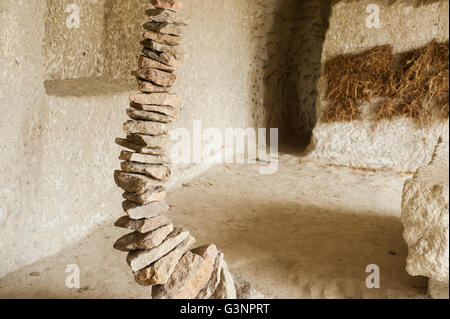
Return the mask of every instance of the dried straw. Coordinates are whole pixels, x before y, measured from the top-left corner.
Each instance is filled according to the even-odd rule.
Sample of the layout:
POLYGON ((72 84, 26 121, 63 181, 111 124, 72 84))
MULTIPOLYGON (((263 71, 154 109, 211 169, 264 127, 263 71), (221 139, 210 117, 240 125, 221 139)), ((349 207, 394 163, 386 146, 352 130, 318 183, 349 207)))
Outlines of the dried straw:
POLYGON ((323 118, 324 122, 350 121, 362 118, 358 107, 364 102, 370 102, 376 97, 383 97, 382 101, 376 106, 375 120, 390 119, 400 116, 413 118, 420 126, 430 122, 435 118, 444 119, 449 119, 449 42, 439 43, 433 41, 423 48, 400 54, 393 54, 391 46, 380 46, 356 55, 342 55, 334 58, 326 63, 324 71, 328 82, 326 97, 330 103, 324 113, 323 118))

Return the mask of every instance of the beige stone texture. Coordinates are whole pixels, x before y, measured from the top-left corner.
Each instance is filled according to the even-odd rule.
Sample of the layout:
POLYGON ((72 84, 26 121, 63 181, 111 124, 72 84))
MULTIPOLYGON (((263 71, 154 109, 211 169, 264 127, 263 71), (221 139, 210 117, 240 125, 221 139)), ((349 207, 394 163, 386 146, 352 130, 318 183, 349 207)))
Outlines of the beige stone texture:
POLYGON ((170 160, 167 156, 163 155, 158 155, 142 154, 134 152, 124 151, 123 150, 120 154, 119 158, 120 160, 137 162, 143 163, 154 164, 170 164, 170 160))
POLYGON ((176 75, 175 73, 165 72, 161 70, 156 69, 152 69, 146 68, 148 69, 140 69, 134 72, 133 71, 133 75, 142 79, 153 82, 157 85, 168 87, 169 87, 175 84, 176 80, 176 75))
POLYGON ((171 54, 164 52, 157 52, 144 47, 141 52, 145 56, 151 59, 153 59, 157 61, 172 67, 176 68, 179 64, 179 60, 177 59, 171 54))
POLYGON ((125 235, 118 239, 114 245, 114 248, 118 250, 127 252, 142 249, 152 249, 161 244, 173 230, 173 224, 168 224, 152 231, 145 233, 135 232, 125 235))
POLYGON ((146 10, 146 14, 149 16, 152 21, 160 23, 164 23, 166 22, 173 23, 175 22, 180 23, 181 21, 181 17, 174 11, 167 10, 159 8, 154 8, 146 10))
POLYGON ((173 272, 178 262, 181 258, 190 248, 195 242, 195 239, 189 235, 186 239, 171 251, 171 252, 164 256, 153 264, 135 273, 135 280, 141 285, 148 286, 166 284, 173 272))
POLYGON ((218 253, 218 251, 215 245, 209 245, 200 247, 185 254, 180 260, 176 266, 174 271, 166 284, 154 287, 152 294, 153 298, 158 299, 194 299, 200 291, 207 283, 213 271, 213 265, 218 253))
POLYGON ((404 237, 409 249, 406 268, 409 274, 416 276, 425 276, 441 282, 449 282, 449 144, 448 135, 437 144, 431 163, 417 171, 413 178, 406 181, 403 191, 401 219, 404 227, 404 237))
POLYGON ((166 150, 165 148, 155 147, 146 147, 139 145, 136 144, 127 139, 117 138, 116 138, 115 142, 116 144, 125 148, 136 152, 142 155, 147 155, 160 158, 166 156, 166 150))
POLYGON ((150 250, 145 250, 130 252, 127 257, 127 261, 132 270, 136 272, 148 266, 158 260, 169 252, 182 242, 189 236, 189 231, 182 229, 175 229, 160 245, 150 250))
POLYGON ((229 273, 228 267, 225 261, 224 260, 221 266, 222 270, 220 276, 220 280, 219 284, 217 288, 211 297, 211 299, 236 299, 236 289, 233 277, 230 272, 229 273))
POLYGON ((143 175, 137 174, 133 174, 120 171, 116 170, 114 173, 114 178, 116 182, 117 186, 118 186, 127 192, 141 194, 154 187, 161 186, 161 182, 152 178, 143 175))
POLYGON ((221 279, 222 268, 224 261, 224 257, 223 253, 219 252, 216 258, 213 266, 213 270, 209 279, 207 283, 200 291, 196 297, 196 299, 210 299, 210 298, 214 293, 218 287, 220 283, 221 279))
POLYGON ((146 163, 128 162, 121 162, 121 167, 122 171, 132 173, 137 173, 147 175, 158 180, 167 181, 171 174, 171 169, 167 166, 162 165, 144 164, 146 163))
MULTIPOLYGON (((378 125, 373 125, 373 103, 361 106, 363 120, 340 123, 324 123, 319 120, 313 131, 313 136, 309 145, 310 159, 336 165, 373 169, 390 169, 403 172, 413 172, 429 163, 439 137, 448 131, 448 121, 432 123, 429 127, 418 127, 412 119, 400 118, 388 121, 384 120, 378 125)), ((331 11, 330 24, 323 46, 322 63, 337 55, 358 53, 380 45, 392 45, 395 53, 403 52, 419 48, 434 40, 441 42, 449 40, 449 1, 432 1, 420 3, 414 0, 390 1, 379 1, 377 4, 380 10, 380 28, 367 28, 366 23, 366 9, 373 1, 363 0, 361 1, 342 1, 334 4, 331 11)), ((317 118, 320 119, 327 105, 325 94, 327 86, 326 79, 321 77, 318 84, 319 95, 316 106, 317 118)))
POLYGON ((168 116, 174 117, 178 117, 179 113, 179 109, 175 107, 164 105, 143 104, 134 103, 130 103, 130 106, 139 110, 152 112, 156 112, 164 114, 168 116))
POLYGON ((137 219, 139 220, 132 219, 128 216, 123 216, 117 220, 114 224, 114 226, 128 229, 140 232, 141 233, 146 233, 152 231, 161 227, 169 224, 170 222, 168 217, 164 215, 158 215, 153 217, 147 218, 137 219))
POLYGON ((156 8, 159 8, 168 9, 172 11, 176 11, 180 10, 183 6, 183 2, 180 0, 151 0, 152 5, 156 8))
POLYGON ((172 35, 159 33, 150 30, 146 31, 145 31, 143 35, 145 39, 149 39, 156 42, 166 45, 175 46, 180 44, 181 42, 181 37, 172 35))
POLYGON ((146 205, 150 203, 157 202, 161 202, 165 199, 167 194, 165 189, 162 185, 157 187, 152 187, 141 194, 132 192, 127 192, 123 193, 122 197, 127 200, 129 200, 138 204, 142 205, 146 205))
POLYGON ((145 93, 164 93, 169 92, 170 88, 157 85, 154 84, 148 81, 140 80, 142 79, 137 79, 138 90, 145 93))
POLYGON ((166 136, 153 136, 137 134, 131 134, 127 136, 127 140, 129 140, 135 144, 147 147, 163 147, 167 145, 169 138, 166 136))
POLYGON ((167 212, 170 209, 167 203, 163 201, 159 202, 153 202, 146 205, 142 205, 135 203, 131 201, 125 201, 121 204, 123 209, 131 219, 139 220, 145 218, 151 218, 167 212))
POLYGON ((136 94, 130 95, 130 101, 139 104, 161 105, 174 107, 178 107, 181 102, 181 96, 177 94, 171 93, 155 93, 151 94, 136 94))
POLYGON ((181 36, 182 34, 182 29, 175 23, 166 23, 168 22, 163 23, 159 23, 151 21, 143 25, 145 29, 160 33, 171 35, 181 36))
POLYGON ((143 69, 150 68, 154 68, 163 70, 169 72, 174 72, 175 68, 149 58, 142 55, 139 55, 138 62, 138 67, 143 69))
POLYGON ((134 108, 128 108, 127 111, 127 115, 131 118, 137 120, 141 120, 154 121, 164 123, 169 123, 173 121, 174 119, 173 117, 163 114, 155 112, 151 112, 139 110, 134 108))
POLYGON ((168 134, 168 129, 166 125, 162 123, 156 122, 136 120, 130 120, 125 122, 123 127, 124 131, 128 134, 139 134, 157 136, 164 135, 168 134))

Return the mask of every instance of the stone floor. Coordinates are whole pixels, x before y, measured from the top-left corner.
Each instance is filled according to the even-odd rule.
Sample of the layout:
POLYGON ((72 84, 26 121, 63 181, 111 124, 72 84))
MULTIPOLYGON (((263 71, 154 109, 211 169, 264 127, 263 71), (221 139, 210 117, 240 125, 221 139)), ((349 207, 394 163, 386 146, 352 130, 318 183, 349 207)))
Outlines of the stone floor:
MULTIPOLYGON (((407 175, 388 172, 375 172, 320 165, 305 161, 293 151, 280 155, 279 171, 273 175, 259 175, 259 164, 245 164, 219 165, 193 181, 171 192, 167 200, 172 207, 171 216, 174 224, 187 227, 197 239, 197 245, 213 242, 221 248, 232 272, 237 273, 250 281, 255 288, 269 298, 426 298, 427 279, 423 277, 410 277, 405 270, 407 248, 402 238, 403 229, 399 219, 402 187, 407 175), (377 264, 380 270, 380 289, 366 289, 366 266, 370 264, 377 264)), ((22 268, 0 279, 0 298, 150 298, 150 289, 135 284, 123 254, 112 249, 112 244, 125 231, 106 224, 82 242, 34 264, 22 268), (65 285, 68 264, 79 264, 81 277, 81 289, 68 289, 65 285)))

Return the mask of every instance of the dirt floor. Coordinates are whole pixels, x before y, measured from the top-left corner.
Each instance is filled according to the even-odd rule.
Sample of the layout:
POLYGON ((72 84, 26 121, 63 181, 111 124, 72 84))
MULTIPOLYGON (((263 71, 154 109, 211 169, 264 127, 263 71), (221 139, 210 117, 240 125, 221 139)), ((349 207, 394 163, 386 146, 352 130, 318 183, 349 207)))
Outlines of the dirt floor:
MULTIPOLYGON (((426 298, 426 278, 409 276, 405 270, 407 248, 402 238, 403 229, 399 219, 402 187, 407 175, 388 172, 374 172, 319 165, 309 162, 303 162, 301 157, 290 154, 281 154, 278 172, 273 175, 259 175, 259 165, 237 164, 217 166, 195 180, 171 192, 167 199, 172 207, 171 217, 175 225, 187 227, 197 239, 197 245, 213 242, 224 252, 232 272, 242 275, 259 291, 269 298, 426 298), (366 267, 371 263, 380 267, 380 289, 366 289, 366 267)), ((150 289, 136 285, 125 261, 125 254, 112 250, 112 243, 125 232, 106 224, 82 242, 32 265, 27 266, 0 279, 0 298, 150 298, 150 289), (81 289, 68 289, 65 285, 68 264, 79 264, 81 276, 81 289)))

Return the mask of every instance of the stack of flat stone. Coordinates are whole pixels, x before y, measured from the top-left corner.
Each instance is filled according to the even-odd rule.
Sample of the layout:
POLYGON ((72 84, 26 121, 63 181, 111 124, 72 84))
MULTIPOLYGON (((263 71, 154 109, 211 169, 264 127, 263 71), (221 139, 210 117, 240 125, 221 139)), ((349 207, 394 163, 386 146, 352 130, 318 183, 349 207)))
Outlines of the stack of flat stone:
POLYGON ((124 192, 123 210, 125 214, 116 221, 115 226, 132 231, 116 241, 113 248, 127 253, 126 261, 134 273, 136 282, 144 286, 152 286, 152 298, 171 299, 179 298, 188 299, 200 298, 205 299, 211 298, 232 299, 237 298, 233 278, 228 270, 222 254, 213 244, 190 250, 195 241, 188 231, 182 228, 176 228, 165 214, 170 208, 165 201, 166 193, 165 185, 171 174, 171 167, 167 149, 169 131, 168 126, 177 116, 181 99, 179 95, 169 92, 176 80, 175 69, 183 56, 183 52, 178 47, 181 41, 183 23, 179 20, 177 12, 181 7, 180 0, 150 0, 154 7, 146 12, 150 21, 144 24, 145 29, 142 52, 138 61, 138 70, 131 73, 137 78, 139 93, 130 95, 130 107, 126 110, 130 120, 124 123, 123 129, 127 135, 125 139, 119 138, 115 142, 125 148, 120 155, 121 169, 115 172, 115 182, 124 192))

